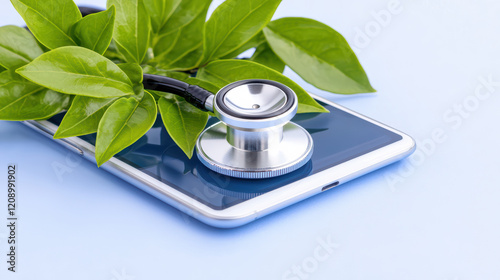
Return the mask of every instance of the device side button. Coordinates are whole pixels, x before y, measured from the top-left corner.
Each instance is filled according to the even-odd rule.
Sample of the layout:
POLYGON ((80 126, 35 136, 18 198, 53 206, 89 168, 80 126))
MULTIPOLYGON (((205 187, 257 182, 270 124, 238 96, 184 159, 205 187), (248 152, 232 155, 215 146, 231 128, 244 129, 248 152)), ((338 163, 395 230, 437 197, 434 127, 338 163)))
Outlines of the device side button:
POLYGON ((322 188, 322 191, 325 191, 335 187, 338 185, 339 185, 339 181, 337 181, 333 183, 325 186, 322 188))

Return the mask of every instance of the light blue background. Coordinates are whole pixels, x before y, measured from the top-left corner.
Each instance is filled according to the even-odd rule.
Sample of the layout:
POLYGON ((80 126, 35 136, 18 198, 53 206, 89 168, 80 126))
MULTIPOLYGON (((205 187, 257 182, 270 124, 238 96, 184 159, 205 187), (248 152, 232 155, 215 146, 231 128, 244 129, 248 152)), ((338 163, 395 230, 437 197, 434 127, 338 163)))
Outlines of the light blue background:
MULTIPOLYGON (((409 159, 380 170, 243 227, 232 230, 215 229, 188 218, 176 210, 87 162, 79 162, 66 150, 18 123, 0 122, 0 180, 5 182, 7 163, 16 163, 19 168, 19 272, 14 275, 6 270, 6 191, 0 191, 0 279, 288 279, 408 279, 447 280, 498 279, 500 272, 500 182, 498 178, 500 163, 499 133, 500 107, 500 83, 486 91, 480 79, 489 79, 500 82, 500 1, 439 0, 401 1, 398 11, 382 24, 375 22, 373 12, 388 11, 389 0, 354 1, 286 0, 280 6, 276 17, 301 16, 315 18, 330 25, 343 34, 352 45, 378 93, 347 97, 328 95, 334 101, 408 133, 421 142, 420 150, 409 159), (462 116, 452 111, 464 102, 468 108, 462 116), (328 239, 336 245, 328 252, 322 246, 328 239), (304 275, 293 275, 293 266, 300 266, 304 275), (473 95, 478 87, 482 101, 473 95), (371 37, 361 39, 360 31, 371 37), (61 174, 61 165, 68 173, 61 174)), ((21 19, 6 0, 1 0, 0 25, 22 23, 21 19)), ((314 93, 321 92, 306 84, 290 71, 286 73, 314 93)), ((104 0, 76 2, 104 6, 104 0)))

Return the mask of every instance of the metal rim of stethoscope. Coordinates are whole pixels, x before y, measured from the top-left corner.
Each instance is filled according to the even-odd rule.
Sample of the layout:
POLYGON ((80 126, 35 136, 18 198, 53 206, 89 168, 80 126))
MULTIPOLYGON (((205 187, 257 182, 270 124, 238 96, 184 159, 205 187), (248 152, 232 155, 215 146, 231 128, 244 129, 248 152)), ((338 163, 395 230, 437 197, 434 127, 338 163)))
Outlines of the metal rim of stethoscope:
MULTIPOLYGON (((265 179, 284 175, 299 169, 308 162, 309 162, 312 156, 314 147, 312 138, 308 132, 303 128, 293 123, 287 124, 289 129, 296 134, 300 134, 304 137, 302 142, 307 144, 300 147, 295 147, 294 151, 302 151, 299 155, 295 154, 293 159, 287 158, 283 160, 285 163, 281 165, 268 166, 261 168, 235 167, 234 165, 226 164, 221 160, 215 160, 208 155, 202 144, 204 134, 212 130, 220 128, 221 123, 217 123, 206 129, 200 136, 197 141, 196 152, 198 159, 209 169, 217 173, 232 177, 246 179, 265 179)), ((219 130, 217 134, 222 135, 220 139, 220 146, 225 146, 230 149, 232 149, 222 141, 226 138, 222 131, 219 130)), ((240 152, 240 150, 232 148, 233 153, 234 152, 240 152)), ((247 153, 263 153, 261 152, 244 152, 247 153)))
MULTIPOLYGON (((272 127, 282 125, 290 121, 296 113, 298 105, 297 97, 293 91, 288 87, 275 81, 259 79, 248 79, 232 83, 223 88, 215 95, 213 103, 213 110, 217 118, 229 126, 242 130, 254 130, 272 127), (283 100, 277 101, 283 103, 277 108, 269 109, 265 112, 256 114, 248 113, 237 106, 231 106, 230 101, 232 92, 245 86, 251 88, 254 85, 263 85, 268 88, 275 87, 275 93, 282 97, 283 100)), ((266 90, 264 88, 260 90, 266 90)))
POLYGON ((257 120, 268 119, 281 116, 293 107, 296 100, 295 93, 288 87, 280 83, 271 80, 255 79, 246 79, 248 80, 243 80, 232 83, 225 87, 220 90, 215 96, 216 104, 218 108, 218 112, 223 113, 236 118, 243 118, 247 120, 257 120), (286 98, 286 103, 277 110, 269 113, 256 115, 248 114, 243 113, 232 110, 227 106, 225 98, 228 93, 234 88, 239 87, 243 85, 255 84, 260 83, 264 84, 271 85, 279 89, 285 94, 286 98))

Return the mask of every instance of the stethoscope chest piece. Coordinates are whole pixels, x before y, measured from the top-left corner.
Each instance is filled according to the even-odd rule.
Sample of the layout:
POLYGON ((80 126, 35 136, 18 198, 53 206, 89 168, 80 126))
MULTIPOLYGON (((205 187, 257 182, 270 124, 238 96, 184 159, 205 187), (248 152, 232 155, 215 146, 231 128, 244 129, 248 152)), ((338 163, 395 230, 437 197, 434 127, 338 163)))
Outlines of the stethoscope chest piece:
POLYGON ((221 121, 207 128, 199 137, 197 143, 197 156, 204 165, 216 172, 233 177, 253 179, 268 178, 286 174, 300 168, 310 160, 313 150, 313 140, 309 133, 302 127, 290 121, 296 113, 298 104, 296 95, 291 89, 277 82, 265 80, 246 80, 230 84, 219 91, 213 101, 213 109, 215 114, 221 121))

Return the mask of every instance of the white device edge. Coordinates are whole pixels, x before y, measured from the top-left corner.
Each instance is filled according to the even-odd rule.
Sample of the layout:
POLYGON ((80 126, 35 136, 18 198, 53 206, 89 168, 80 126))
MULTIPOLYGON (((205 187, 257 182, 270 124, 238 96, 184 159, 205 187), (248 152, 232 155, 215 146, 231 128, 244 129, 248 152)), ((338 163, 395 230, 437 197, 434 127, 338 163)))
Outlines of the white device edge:
MULTIPOLYGON (((274 190, 222 210, 217 210, 210 207, 141 171, 114 157, 100 167, 194 218, 214 227, 231 228, 243 225, 302 200, 322 192, 324 188, 332 184, 339 185, 365 174, 406 157, 414 151, 416 146, 415 141, 409 136, 397 130, 321 97, 311 94, 316 99, 400 135, 402 139, 396 142, 317 173, 274 190)), ((90 161, 95 163, 94 153, 95 149, 93 145, 77 137, 53 140, 90 161)), ((57 126, 47 121, 26 121, 22 123, 51 138, 57 130, 57 126)))

